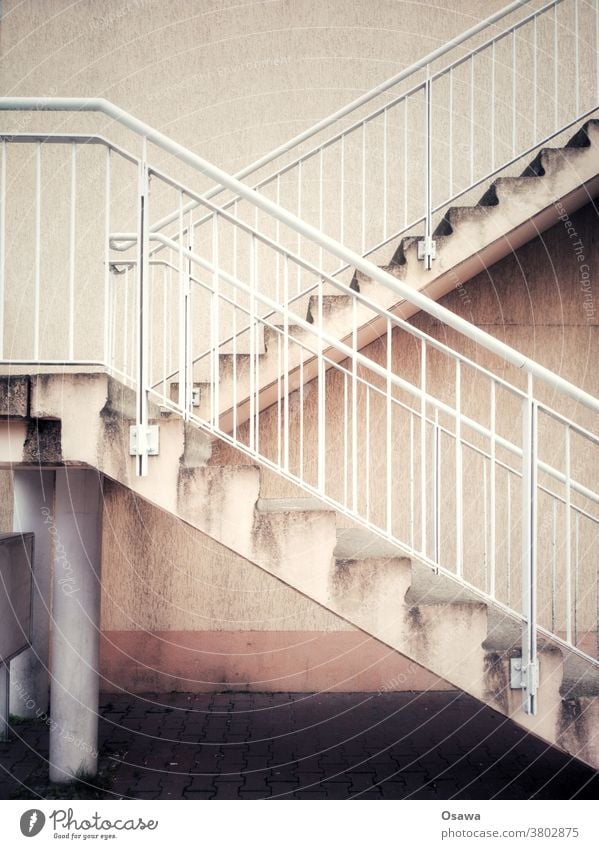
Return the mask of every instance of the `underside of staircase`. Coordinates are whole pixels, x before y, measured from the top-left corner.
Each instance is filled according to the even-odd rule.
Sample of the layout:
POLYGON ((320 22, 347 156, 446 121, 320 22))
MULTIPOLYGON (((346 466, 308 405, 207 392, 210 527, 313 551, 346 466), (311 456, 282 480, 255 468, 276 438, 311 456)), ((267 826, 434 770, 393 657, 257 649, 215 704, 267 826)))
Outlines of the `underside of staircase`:
MULTIPOLYGON (((599 195, 599 120, 590 120, 579 129, 564 147, 542 149, 518 177, 498 177, 486 190, 476 205, 449 208, 435 230, 436 258, 428 271, 417 255, 420 235, 410 235, 403 238, 384 270, 434 300, 438 300, 553 226, 559 219, 572 214, 599 195)), ((365 297, 359 302, 349 293, 325 294, 320 305, 316 294, 310 297, 306 312, 297 316, 338 340, 363 348, 385 332, 386 319, 373 311, 368 302, 408 320, 418 309, 360 271, 356 272, 350 287, 365 297)), ((220 354, 219 423, 222 431, 231 432, 234 422, 239 426, 250 417, 250 354, 237 353, 235 365, 228 345, 220 354), (237 401, 235 416, 232 407, 234 397, 237 401)), ((278 325, 264 327, 255 398, 260 411, 276 403, 283 384, 277 340, 279 336, 278 325)), ((318 335, 290 322, 289 335, 299 343, 289 347, 288 387, 291 391, 316 376, 318 335)), ((210 387, 200 361, 197 372, 200 388, 199 417, 210 417, 210 387)), ((338 349, 325 348, 326 358, 338 363, 345 357, 338 349)))
POLYGON ((151 417, 161 425, 160 454, 152 459, 152 474, 136 478, 133 458, 129 457, 129 428, 135 419, 134 394, 104 373, 56 374, 1 377, 0 463, 4 467, 81 465, 93 468, 162 509, 184 521, 371 636, 514 720, 537 736, 595 767, 599 766, 599 677, 582 661, 545 639, 540 646, 539 712, 535 717, 522 710, 522 691, 510 688, 509 659, 519 654, 520 624, 419 562, 402 556, 397 549, 363 529, 338 527, 336 513, 312 498, 262 499, 260 469, 254 465, 210 465, 214 444, 213 438, 175 416, 152 408, 151 417))

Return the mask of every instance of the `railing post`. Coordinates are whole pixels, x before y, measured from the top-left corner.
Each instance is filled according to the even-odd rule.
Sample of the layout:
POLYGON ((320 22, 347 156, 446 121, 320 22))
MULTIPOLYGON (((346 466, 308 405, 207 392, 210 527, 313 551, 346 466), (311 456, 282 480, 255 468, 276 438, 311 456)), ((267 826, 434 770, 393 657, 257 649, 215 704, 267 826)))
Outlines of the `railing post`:
POLYGON ((137 346, 136 381, 136 424, 130 434, 130 453, 136 457, 136 476, 146 476, 148 472, 148 455, 158 453, 158 427, 150 428, 148 414, 149 363, 149 288, 150 284, 148 255, 149 247, 149 176, 146 157, 146 144, 144 139, 143 153, 139 164, 138 185, 138 248, 136 286, 136 342, 137 346))
POLYGON ((428 64, 426 69, 425 96, 425 214, 425 239, 418 242, 418 258, 424 261, 426 269, 431 270, 432 262, 436 257, 436 244, 432 237, 432 83, 428 64))
POLYGON ((523 705, 526 712, 533 715, 537 714, 537 694, 539 678, 537 647, 537 477, 538 441, 538 414, 537 405, 532 395, 532 381, 529 380, 529 395, 523 402, 523 444, 522 497, 522 596, 524 620, 522 630, 522 659, 512 658, 512 686, 523 688, 523 705))
MULTIPOLYGON (((189 315, 190 311, 189 306, 191 283, 190 279, 191 271, 191 261, 185 257, 183 239, 185 234, 184 227, 183 195, 181 191, 179 205, 179 347, 179 371, 178 402, 184 418, 187 419, 190 407, 189 374, 189 315)), ((192 232, 191 227, 187 238, 191 238, 192 232)))

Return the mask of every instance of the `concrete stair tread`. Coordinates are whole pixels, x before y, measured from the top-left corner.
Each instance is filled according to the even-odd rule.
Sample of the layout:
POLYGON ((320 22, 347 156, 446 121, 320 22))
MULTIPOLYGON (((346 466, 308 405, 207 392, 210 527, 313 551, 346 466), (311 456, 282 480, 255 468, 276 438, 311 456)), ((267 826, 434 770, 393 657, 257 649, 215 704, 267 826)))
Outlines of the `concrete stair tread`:
POLYGON ((376 559, 383 559, 387 560, 406 557, 397 547, 365 529, 347 529, 343 528, 337 530, 337 542, 333 554, 336 559, 353 560, 376 559))
POLYGON ((313 512, 330 512, 335 513, 334 508, 330 507, 314 497, 302 497, 298 498, 262 498, 258 500, 257 507, 257 511, 265 513, 313 512))
POLYGON ((412 560, 412 582, 405 599, 406 603, 414 605, 451 604, 483 604, 480 597, 464 588, 450 578, 442 574, 435 574, 430 567, 416 560, 412 560))

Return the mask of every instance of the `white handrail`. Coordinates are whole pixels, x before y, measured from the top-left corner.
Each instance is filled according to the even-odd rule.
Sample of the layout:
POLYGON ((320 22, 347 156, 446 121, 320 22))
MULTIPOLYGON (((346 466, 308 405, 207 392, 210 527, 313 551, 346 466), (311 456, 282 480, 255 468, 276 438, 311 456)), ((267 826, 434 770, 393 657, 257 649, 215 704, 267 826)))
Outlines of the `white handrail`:
POLYGON ((464 336, 512 365, 599 414, 599 400, 593 396, 477 327, 423 294, 415 290, 386 271, 327 235, 190 150, 103 98, 57 98, 1 97, 0 111, 100 112, 115 120, 153 144, 178 158, 225 188, 230 190, 301 235, 317 244, 344 262, 385 286, 403 299, 457 331, 464 336))

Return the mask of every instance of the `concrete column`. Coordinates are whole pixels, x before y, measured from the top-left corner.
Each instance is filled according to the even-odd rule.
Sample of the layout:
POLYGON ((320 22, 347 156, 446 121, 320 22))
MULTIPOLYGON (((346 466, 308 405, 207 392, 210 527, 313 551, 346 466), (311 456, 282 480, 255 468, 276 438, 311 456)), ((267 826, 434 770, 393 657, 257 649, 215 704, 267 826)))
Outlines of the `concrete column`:
POLYGON ((51 678, 50 779, 56 782, 68 782, 78 774, 94 775, 97 767, 99 676, 98 670, 100 613, 101 513, 101 477, 95 470, 63 469, 56 472, 54 524, 54 568, 52 582, 51 678))
POLYGON ((55 472, 42 470, 18 469, 13 472, 13 532, 34 532, 34 579, 32 591, 32 633, 31 648, 13 659, 10 666, 10 712, 16 716, 30 718, 47 713, 49 694, 49 634, 52 560, 53 547, 52 540, 52 517, 54 505, 55 472))
POLYGON ((4 741, 8 740, 9 734, 9 682, 10 678, 9 671, 9 665, 4 663, 0 662, 0 741, 4 741))

